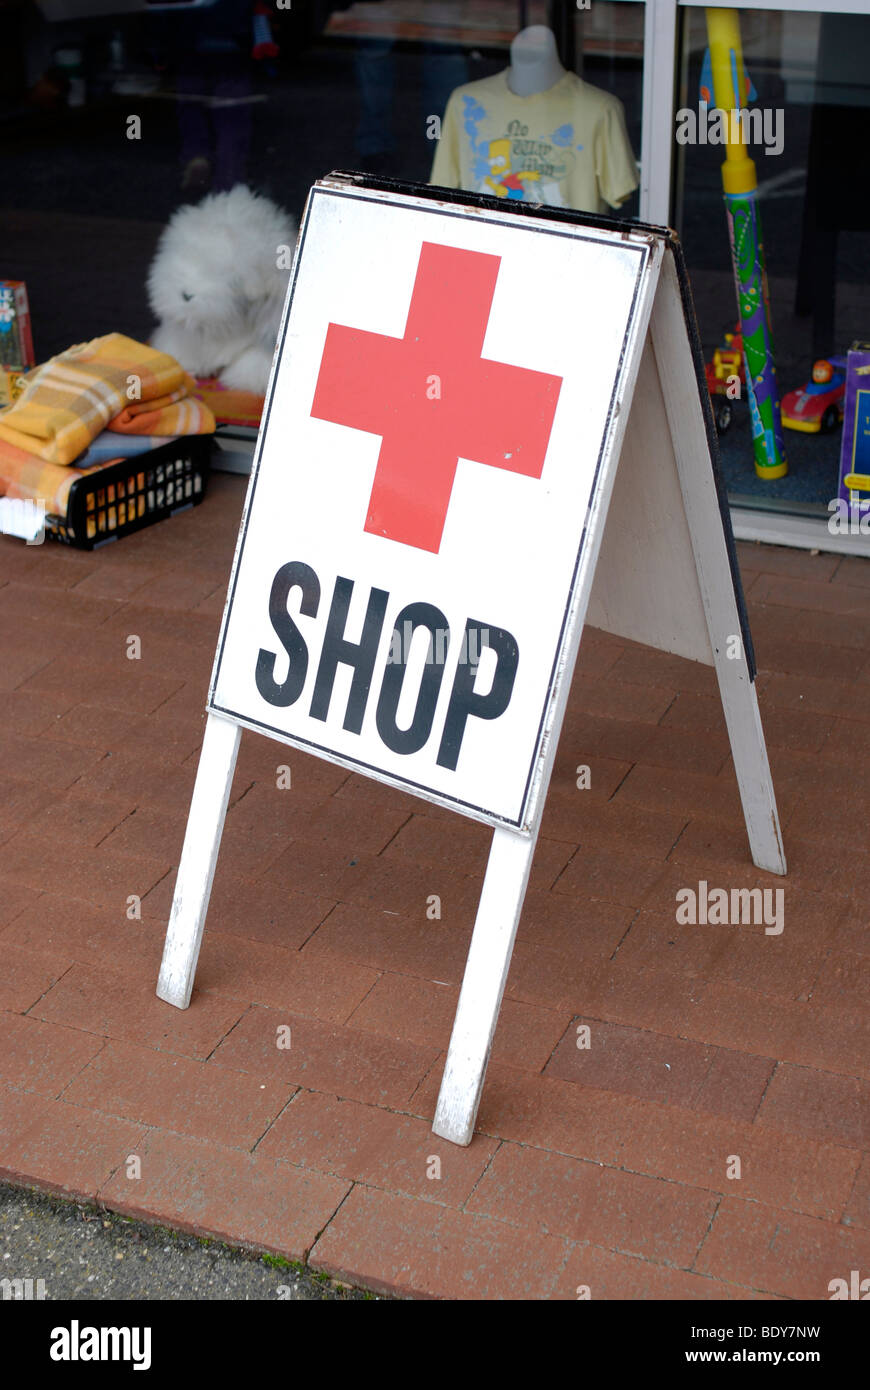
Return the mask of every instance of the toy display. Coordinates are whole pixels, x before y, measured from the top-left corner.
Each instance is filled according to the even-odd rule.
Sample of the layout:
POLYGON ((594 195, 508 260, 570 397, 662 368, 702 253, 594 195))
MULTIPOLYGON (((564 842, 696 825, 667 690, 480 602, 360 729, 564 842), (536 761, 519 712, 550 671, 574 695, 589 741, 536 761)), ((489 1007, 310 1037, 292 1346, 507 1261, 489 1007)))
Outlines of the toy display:
POLYGON ((227 388, 263 394, 266 390, 288 281, 289 264, 281 268, 281 248, 287 248, 288 257, 295 243, 296 225, 292 218, 268 198, 257 195, 242 184, 229 191, 207 196, 198 204, 179 207, 164 230, 148 275, 148 299, 159 322, 151 340, 154 347, 174 358, 195 377, 217 376, 227 388))
POLYGON ((844 422, 841 450, 839 496, 852 507, 856 506, 862 511, 870 509, 870 344, 855 342, 850 349, 846 359, 844 398, 843 402, 844 422))
POLYGON ((846 387, 846 359, 841 356, 817 360, 813 366, 811 380, 802 387, 790 392, 784 397, 782 405, 782 421, 787 428, 808 433, 830 433, 838 427, 843 417, 843 403, 846 387))
MULTIPOLYGON (((757 180, 754 162, 747 154, 741 124, 731 119, 726 144, 722 176, 746 364, 746 391, 751 415, 755 469, 759 477, 774 479, 786 475, 787 469, 772 340, 766 270, 757 197, 757 180)), ((716 106, 730 114, 741 109, 748 90, 744 73, 738 16, 734 9, 706 9, 713 86, 716 106)))
POLYGON ((724 333, 723 345, 715 349, 711 362, 705 363, 705 372, 708 389, 713 399, 714 418, 719 432, 723 433, 729 428, 732 421, 732 401, 740 396, 745 385, 745 371, 742 336, 738 330, 724 333), (732 386, 735 378, 739 385, 739 392, 733 392, 732 386))

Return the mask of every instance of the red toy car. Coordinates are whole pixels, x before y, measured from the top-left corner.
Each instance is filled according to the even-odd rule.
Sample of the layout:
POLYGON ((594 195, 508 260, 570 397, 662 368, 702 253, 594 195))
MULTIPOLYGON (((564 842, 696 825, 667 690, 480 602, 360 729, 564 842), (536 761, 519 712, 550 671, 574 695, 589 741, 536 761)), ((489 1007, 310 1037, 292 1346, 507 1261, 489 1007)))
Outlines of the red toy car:
POLYGON ((831 432, 842 422, 846 380, 846 359, 841 356, 818 360, 813 364, 812 379, 802 387, 787 394, 782 401, 782 422, 785 427, 804 432, 831 432))

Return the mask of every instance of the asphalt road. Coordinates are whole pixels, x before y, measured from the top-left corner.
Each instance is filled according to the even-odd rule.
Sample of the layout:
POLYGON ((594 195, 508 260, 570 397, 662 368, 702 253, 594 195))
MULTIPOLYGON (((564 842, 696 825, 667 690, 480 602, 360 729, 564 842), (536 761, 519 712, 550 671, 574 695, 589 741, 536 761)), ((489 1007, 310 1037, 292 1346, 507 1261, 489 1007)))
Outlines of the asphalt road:
MULTIPOLYGON (((283 1300, 306 1301, 375 1299, 371 1294, 341 1286, 306 1269, 292 1266, 271 1256, 262 1257, 215 1242, 202 1241, 161 1227, 152 1227, 111 1213, 0 1184, 0 1280, 32 1280, 33 1292, 41 1291, 36 1281, 43 1280, 45 1301, 123 1300, 130 1301, 165 1300, 283 1300)), ((0 1282, 0 1300, 15 1293, 0 1282)))

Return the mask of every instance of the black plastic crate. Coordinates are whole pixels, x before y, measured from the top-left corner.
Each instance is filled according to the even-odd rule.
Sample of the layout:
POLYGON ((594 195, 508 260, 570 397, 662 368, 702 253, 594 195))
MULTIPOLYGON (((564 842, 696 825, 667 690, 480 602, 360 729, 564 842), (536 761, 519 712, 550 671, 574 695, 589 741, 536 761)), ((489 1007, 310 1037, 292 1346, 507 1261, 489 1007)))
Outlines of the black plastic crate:
POLYGON ((77 548, 91 549, 153 524, 202 501, 208 482, 213 441, 211 435, 190 435, 84 475, 71 484, 65 516, 46 514, 45 534, 77 548))

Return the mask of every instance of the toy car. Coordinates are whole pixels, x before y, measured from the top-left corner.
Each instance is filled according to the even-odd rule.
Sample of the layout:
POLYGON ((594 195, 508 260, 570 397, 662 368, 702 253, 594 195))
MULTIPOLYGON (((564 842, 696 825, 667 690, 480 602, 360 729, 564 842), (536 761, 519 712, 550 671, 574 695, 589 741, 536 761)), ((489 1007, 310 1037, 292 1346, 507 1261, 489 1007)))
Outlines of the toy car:
POLYGON ((833 431, 842 423, 846 378, 845 372, 846 360, 843 356, 816 360, 812 370, 812 379, 801 388, 788 393, 782 400, 782 421, 784 426, 793 430, 816 433, 833 431))
POLYGON ((732 423, 732 399, 726 395, 729 383, 736 375, 740 384, 740 397, 745 383, 745 372, 741 332, 725 332, 723 345, 715 349, 712 360, 705 364, 706 381, 713 401, 714 416, 718 431, 723 434, 732 423))

